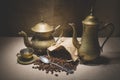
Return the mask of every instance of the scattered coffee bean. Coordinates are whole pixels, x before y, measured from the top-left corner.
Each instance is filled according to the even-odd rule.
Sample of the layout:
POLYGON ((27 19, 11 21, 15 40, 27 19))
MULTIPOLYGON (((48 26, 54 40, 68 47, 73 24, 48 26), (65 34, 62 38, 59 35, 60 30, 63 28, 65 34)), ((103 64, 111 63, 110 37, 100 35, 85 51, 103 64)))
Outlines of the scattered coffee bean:
MULTIPOLYGON (((46 71, 47 75, 49 72, 52 74, 56 73, 54 72, 59 72, 59 73, 64 71, 65 73, 65 71, 60 68, 59 67, 52 64, 48 64, 41 62, 43 61, 37 60, 34 62, 34 66, 31 68, 36 69, 37 69, 41 71, 46 71)), ((74 62, 68 62, 64 59, 58 58, 53 57, 45 56, 46 57, 50 60, 51 60, 51 62, 57 63, 59 65, 67 68, 71 70, 74 70, 75 71, 77 66, 79 62, 78 61, 74 62)), ((67 73, 66 71, 66 75, 71 74, 75 73, 74 72, 72 73, 67 73)), ((55 74, 55 76, 58 76, 58 74, 55 74)))
POLYGON ((55 74, 55 76, 58 76, 58 74, 55 74))

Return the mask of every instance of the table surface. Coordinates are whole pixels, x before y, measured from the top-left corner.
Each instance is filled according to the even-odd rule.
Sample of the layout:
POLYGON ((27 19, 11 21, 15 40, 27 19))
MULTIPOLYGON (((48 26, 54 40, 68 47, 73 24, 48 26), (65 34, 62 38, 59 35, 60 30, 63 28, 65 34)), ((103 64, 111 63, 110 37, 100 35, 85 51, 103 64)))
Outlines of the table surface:
MULTIPOLYGON (((57 73, 60 75, 57 77, 55 76, 49 73, 50 74, 46 74, 45 71, 40 71, 36 69, 32 69, 33 64, 29 65, 21 65, 17 63, 17 59, 16 55, 20 50, 21 49, 25 47, 22 37, 0 37, 0 71, 0 80, 120 80, 120 38, 110 38, 106 44, 105 45, 103 50, 105 51, 101 53, 101 56, 104 56, 104 59, 100 61, 102 62, 99 64, 93 65, 89 65, 79 64, 77 67, 77 69, 74 74, 66 75, 66 73, 65 72, 57 73)), ((99 40, 100 44, 103 42, 104 38, 100 38, 99 40)), ((79 37, 78 39, 80 39, 79 37)))

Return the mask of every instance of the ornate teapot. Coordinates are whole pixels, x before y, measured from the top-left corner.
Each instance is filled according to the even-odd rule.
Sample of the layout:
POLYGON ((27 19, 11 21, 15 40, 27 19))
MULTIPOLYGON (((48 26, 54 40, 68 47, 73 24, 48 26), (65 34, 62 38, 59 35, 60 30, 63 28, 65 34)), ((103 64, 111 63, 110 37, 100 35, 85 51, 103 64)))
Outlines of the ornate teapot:
POLYGON ((40 55, 46 53, 46 49, 50 46, 54 44, 55 44, 55 40, 53 36, 53 32, 56 32, 54 31, 60 27, 60 25, 59 25, 56 27, 51 26, 46 23, 43 21, 41 21, 41 22, 37 24, 33 27, 31 29, 34 33, 32 38, 31 41, 28 39, 27 33, 26 33, 23 31, 19 32, 19 34, 23 36, 24 40, 24 43, 26 47, 30 47, 33 48, 36 53, 34 53, 40 55))
POLYGON ((100 56, 100 53, 104 45, 109 38, 112 34, 114 29, 114 25, 111 23, 109 23, 105 24, 101 29, 100 27, 100 23, 96 17, 94 16, 93 15, 91 10, 91 14, 85 18, 86 19, 82 21, 83 27, 83 31, 82 35, 81 44, 78 43, 80 42, 78 42, 75 28, 75 24, 73 23, 69 23, 69 24, 73 29, 73 43, 76 48, 77 48, 78 54, 80 58, 81 61, 83 62, 87 62, 95 60, 96 58, 100 56), (108 36, 103 43, 101 47, 99 44, 98 37, 98 32, 104 30, 104 29, 108 29, 110 31, 108 36))

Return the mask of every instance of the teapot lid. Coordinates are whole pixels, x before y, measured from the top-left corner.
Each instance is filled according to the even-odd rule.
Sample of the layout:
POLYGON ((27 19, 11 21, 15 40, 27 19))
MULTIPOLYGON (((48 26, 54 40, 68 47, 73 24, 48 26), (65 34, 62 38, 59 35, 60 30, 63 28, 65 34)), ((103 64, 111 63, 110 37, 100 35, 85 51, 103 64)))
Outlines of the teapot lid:
POLYGON ((33 27, 31 29, 32 31, 37 32, 42 32, 42 33, 46 32, 50 32, 54 30, 53 28, 54 27, 49 25, 43 21, 41 21, 41 22, 37 24, 33 27))
POLYGON ((82 22, 83 24, 90 25, 97 25, 98 24, 98 20, 93 14, 93 9, 91 9, 91 11, 90 15, 87 16, 82 22))

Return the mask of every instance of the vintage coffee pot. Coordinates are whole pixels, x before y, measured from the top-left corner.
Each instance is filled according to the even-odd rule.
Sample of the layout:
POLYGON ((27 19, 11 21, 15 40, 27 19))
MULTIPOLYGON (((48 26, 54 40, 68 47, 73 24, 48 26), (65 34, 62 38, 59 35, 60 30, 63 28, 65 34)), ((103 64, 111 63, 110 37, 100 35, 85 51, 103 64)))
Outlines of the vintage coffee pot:
POLYGON ((73 29, 73 43, 76 48, 77 48, 79 56, 82 62, 83 61, 87 62, 95 60, 96 58, 100 56, 100 53, 104 45, 111 35, 113 33, 114 27, 112 23, 108 23, 104 25, 105 26, 100 29, 100 23, 97 18, 93 15, 92 10, 90 14, 90 15, 85 18, 86 19, 82 21, 83 27, 83 31, 82 35, 81 44, 78 43, 80 42, 78 42, 75 28, 74 23, 69 23, 69 24, 73 29), (102 30, 106 29, 109 28, 110 32, 108 36, 103 43, 101 47, 99 44, 98 39, 98 32, 102 30))
POLYGON ((26 33, 23 31, 19 32, 19 34, 23 36, 24 40, 24 43, 26 47, 30 47, 33 48, 36 53, 36 54, 41 55, 39 54, 45 53, 47 48, 52 45, 55 44, 55 40, 54 39, 53 34, 55 31, 57 29, 61 26, 59 25, 56 27, 51 26, 46 23, 43 21, 41 21, 41 22, 37 24, 33 27, 31 29, 33 32, 34 33, 32 38, 30 41, 28 38, 27 33, 26 33))

